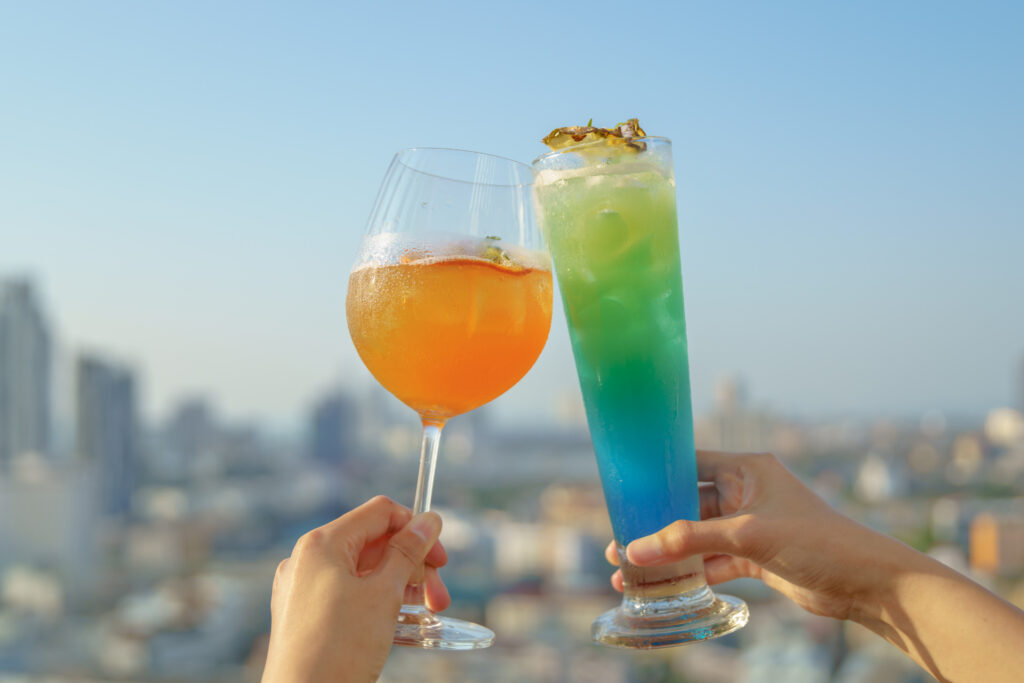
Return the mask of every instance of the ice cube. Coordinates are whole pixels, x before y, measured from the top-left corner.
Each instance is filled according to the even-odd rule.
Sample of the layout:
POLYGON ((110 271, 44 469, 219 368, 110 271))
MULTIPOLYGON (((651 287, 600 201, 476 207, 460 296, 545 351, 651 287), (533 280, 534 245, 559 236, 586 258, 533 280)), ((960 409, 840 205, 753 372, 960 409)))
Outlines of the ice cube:
POLYGON ((585 238, 587 245, 587 250, 593 257, 602 261, 614 260, 619 253, 629 242, 630 230, 628 224, 619 212, 609 209, 604 209, 595 214, 587 227, 585 238))

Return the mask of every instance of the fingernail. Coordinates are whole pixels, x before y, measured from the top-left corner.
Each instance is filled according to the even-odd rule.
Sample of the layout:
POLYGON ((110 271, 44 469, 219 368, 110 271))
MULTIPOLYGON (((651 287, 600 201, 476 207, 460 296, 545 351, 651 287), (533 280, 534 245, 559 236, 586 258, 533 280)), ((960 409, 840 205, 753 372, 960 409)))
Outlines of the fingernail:
POLYGON ((652 535, 635 540, 628 545, 627 550, 627 559, 636 564, 645 564, 660 559, 664 555, 661 539, 656 535, 652 535))
POLYGON ((441 519, 437 513, 431 511, 419 514, 411 520, 408 528, 425 542, 435 540, 439 534, 441 527, 441 519))

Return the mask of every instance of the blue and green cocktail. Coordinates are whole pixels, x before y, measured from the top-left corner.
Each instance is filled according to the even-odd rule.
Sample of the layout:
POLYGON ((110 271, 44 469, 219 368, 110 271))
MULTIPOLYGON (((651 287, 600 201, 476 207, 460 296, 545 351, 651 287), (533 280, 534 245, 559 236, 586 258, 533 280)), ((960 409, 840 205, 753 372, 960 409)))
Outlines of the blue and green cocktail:
POLYGON ((543 214, 542 221, 555 262, 590 429, 616 540, 622 545, 655 532, 677 519, 698 519, 697 486, 674 182, 670 171, 637 160, 638 153, 622 151, 616 163, 582 168, 578 174, 541 172, 536 189, 543 214))
POLYGON ((672 645, 718 636, 743 626, 748 615, 744 604, 733 598, 717 599, 705 583, 701 558, 658 568, 638 568, 625 561, 623 549, 632 540, 656 532, 677 519, 700 519, 671 144, 667 139, 642 137, 629 142, 599 139, 547 154, 535 160, 535 197, 561 291, 590 430, 609 513, 622 564, 625 593, 623 604, 594 623, 594 637, 608 645, 648 648, 672 645))

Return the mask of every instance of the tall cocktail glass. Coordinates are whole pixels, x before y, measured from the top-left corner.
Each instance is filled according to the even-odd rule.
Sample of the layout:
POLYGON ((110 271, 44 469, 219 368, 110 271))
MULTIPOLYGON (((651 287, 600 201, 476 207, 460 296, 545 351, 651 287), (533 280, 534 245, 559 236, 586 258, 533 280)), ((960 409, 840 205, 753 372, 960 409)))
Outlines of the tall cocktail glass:
MULTIPOLYGON (((447 420, 498 397, 524 376, 540 354, 549 333, 552 302, 550 260, 534 220, 531 192, 533 173, 527 165, 493 156, 458 150, 419 148, 397 153, 384 179, 366 229, 359 258, 350 275, 346 307, 349 331, 362 361, 382 385, 419 414, 423 427, 423 441, 413 513, 429 510, 441 431, 447 420)), ((492 644, 494 633, 477 624, 433 614, 425 605, 422 585, 408 587, 395 634, 395 644, 444 649, 474 649, 492 644)))
POLYGON ((664 647, 721 636, 744 626, 749 616, 744 602, 731 596, 715 595, 706 583, 701 556, 653 569, 634 566, 626 559, 624 549, 632 540, 654 533, 677 519, 699 520, 699 505, 671 143, 665 138, 646 137, 627 144, 590 142, 546 154, 534 160, 535 192, 541 226, 550 249, 563 301, 589 426, 622 570, 624 593, 621 605, 598 618, 593 625, 593 638, 604 645, 634 648, 664 647))

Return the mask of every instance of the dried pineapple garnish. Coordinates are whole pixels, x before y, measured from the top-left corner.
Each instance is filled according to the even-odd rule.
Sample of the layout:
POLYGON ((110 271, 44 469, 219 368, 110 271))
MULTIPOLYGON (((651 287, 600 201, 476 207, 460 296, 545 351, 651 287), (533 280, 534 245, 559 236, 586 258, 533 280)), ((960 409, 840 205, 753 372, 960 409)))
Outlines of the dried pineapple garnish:
POLYGON ((586 126, 574 126, 558 128, 554 130, 541 141, 554 151, 577 145, 604 140, 607 144, 616 145, 624 145, 635 151, 642 151, 646 148, 646 144, 636 138, 645 138, 646 134, 640 126, 636 117, 618 124, 613 128, 600 128, 592 126, 592 118, 586 126))

